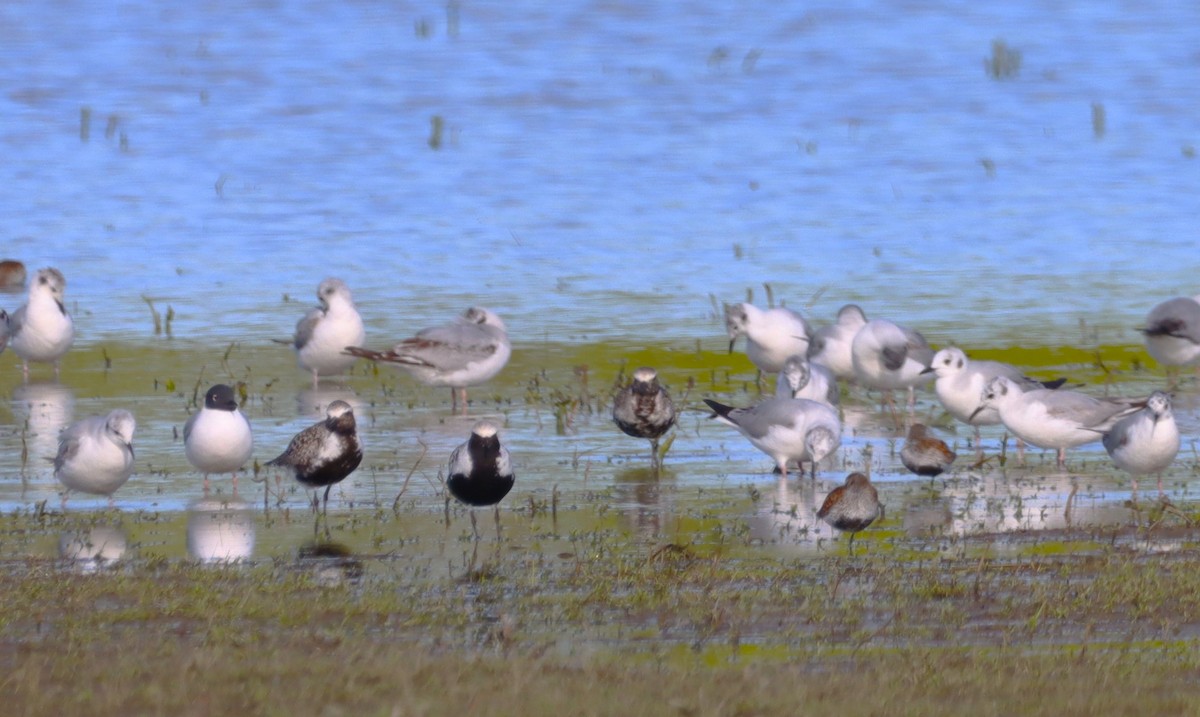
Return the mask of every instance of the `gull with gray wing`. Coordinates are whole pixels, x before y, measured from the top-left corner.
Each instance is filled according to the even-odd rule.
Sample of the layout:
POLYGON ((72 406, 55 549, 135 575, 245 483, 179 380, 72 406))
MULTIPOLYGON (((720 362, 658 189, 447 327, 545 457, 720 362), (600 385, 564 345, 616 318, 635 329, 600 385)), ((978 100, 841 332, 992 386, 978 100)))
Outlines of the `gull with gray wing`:
POLYGON ((133 471, 134 459, 132 439, 136 426, 134 416, 127 410, 117 409, 104 416, 94 416, 76 422, 63 431, 54 463, 55 476, 67 489, 92 494, 108 496, 111 502, 113 493, 127 482, 133 471))
POLYGON ((297 361, 300 367, 311 372, 313 389, 317 388, 320 376, 337 375, 349 368, 357 358, 344 352, 346 347, 361 345, 365 340, 365 331, 362 319, 353 301, 352 294, 345 282, 335 278, 327 278, 318 285, 317 296, 320 305, 309 310, 297 323, 292 344, 297 355, 297 361))
POLYGON ((812 461, 812 477, 815 478, 817 464, 840 446, 841 425, 836 411, 829 405, 806 399, 770 398, 747 408, 735 408, 707 398, 703 400, 714 412, 714 417, 738 430, 758 449, 772 458, 782 476, 786 479, 788 461, 795 461, 802 466, 803 461, 812 461))
POLYGON ((422 330, 414 337, 402 341, 389 350, 376 351, 355 346, 346 347, 347 354, 375 361, 389 363, 404 369, 422 384, 433 386, 448 386, 452 388, 452 410, 458 410, 460 393, 463 414, 467 409, 467 387, 481 384, 491 379, 505 366, 511 356, 511 346, 504 323, 496 314, 485 308, 471 307, 449 324, 422 330))

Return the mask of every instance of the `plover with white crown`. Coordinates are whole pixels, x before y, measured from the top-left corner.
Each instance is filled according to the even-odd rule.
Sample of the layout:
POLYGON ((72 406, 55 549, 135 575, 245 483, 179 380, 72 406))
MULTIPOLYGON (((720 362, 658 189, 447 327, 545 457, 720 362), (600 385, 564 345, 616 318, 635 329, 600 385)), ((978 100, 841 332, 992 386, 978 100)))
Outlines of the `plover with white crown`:
POLYGON ((355 346, 346 347, 347 354, 399 366, 424 385, 452 387, 452 410, 458 411, 460 393, 463 414, 467 409, 467 387, 481 384, 493 378, 507 363, 511 354, 511 345, 504 322, 493 312, 485 308, 471 307, 450 324, 424 329, 414 337, 401 341, 390 350, 377 351, 355 346))
MULTIPOLYGON (((289 469, 297 481, 308 488, 325 488, 323 503, 327 512, 329 490, 350 475, 361 463, 363 456, 362 448, 356 430, 356 422, 352 407, 343 400, 335 400, 327 407, 325 419, 306 428, 294 436, 283 453, 265 464, 289 469)), ((314 513, 317 507, 316 491, 312 502, 314 513)))
MULTIPOLYGON (((448 466, 447 490, 457 500, 470 507, 497 506, 495 517, 498 532, 500 523, 498 504, 511 490, 515 481, 509 452, 501 443, 498 436, 499 426, 491 420, 483 419, 476 423, 468 440, 457 447, 451 453, 448 466)), ((474 537, 479 537, 474 510, 470 511, 474 537)))
POLYGON ((54 461, 55 476, 67 490, 106 496, 112 501, 112 494, 127 482, 134 469, 134 451, 132 443, 136 422, 131 412, 116 408, 105 416, 96 416, 83 419, 66 428, 61 435, 58 452, 54 461))
POLYGON ((29 380, 29 362, 52 363, 56 380, 60 374, 60 360, 71 347, 75 335, 73 321, 65 307, 64 298, 66 281, 62 273, 54 268, 39 269, 29 287, 27 302, 7 317, 8 344, 22 361, 23 379, 29 380))
POLYGON ((652 467, 660 466, 659 440, 676 422, 676 409, 667 391, 659 382, 656 370, 650 367, 643 367, 634 371, 631 382, 617 393, 613 401, 612 415, 615 424, 627 435, 650 440, 652 467))
POLYGON ((189 462, 204 474, 204 493, 209 493, 209 474, 233 473, 233 491, 237 491, 237 473, 251 457, 253 446, 253 437, 250 425, 245 416, 239 411, 233 387, 223 384, 213 385, 206 393, 204 406, 190 416, 183 429, 186 456, 189 462))

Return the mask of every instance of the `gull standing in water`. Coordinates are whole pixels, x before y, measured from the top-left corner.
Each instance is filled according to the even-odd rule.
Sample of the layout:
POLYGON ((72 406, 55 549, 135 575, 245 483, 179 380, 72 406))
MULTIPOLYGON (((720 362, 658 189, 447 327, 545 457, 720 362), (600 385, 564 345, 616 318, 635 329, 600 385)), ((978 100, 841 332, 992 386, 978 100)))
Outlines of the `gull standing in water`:
POLYGON ((463 414, 467 409, 467 387, 484 383, 496 375, 506 364, 511 354, 511 346, 503 321, 493 312, 485 308, 473 307, 449 324, 422 330, 415 337, 403 340, 388 351, 376 351, 349 345, 345 349, 350 355, 398 365, 423 384, 434 386, 448 386, 452 388, 452 410, 458 411, 460 393, 463 414))
POLYGON ((613 421, 628 436, 649 439, 651 446, 652 467, 657 468, 662 465, 659 453, 659 439, 674 425, 676 418, 676 409, 667 391, 659 382, 656 370, 650 367, 641 367, 634 372, 631 383, 617 394, 613 402, 613 421))
POLYGON ((776 397, 783 398, 804 398, 835 406, 839 405, 839 391, 836 378, 831 370, 802 356, 793 356, 788 359, 777 376, 776 397))
POLYGON ((767 374, 779 373, 788 357, 795 355, 806 355, 809 343, 810 329, 807 321, 798 313, 783 307, 777 307, 763 310, 748 303, 725 305, 727 333, 730 339, 729 350, 731 354, 738 337, 746 336, 746 354, 760 371, 767 374))
POLYGON ((132 439, 136 426, 134 416, 127 410, 115 409, 106 416, 95 416, 78 421, 62 432, 58 452, 54 460, 55 476, 67 489, 92 494, 108 496, 111 505, 113 493, 126 483, 133 471, 134 459, 132 439))
MULTIPOLYGON (((454 449, 449 460, 447 486, 449 493, 461 502, 473 508, 496 505, 495 517, 499 536, 499 514, 498 503, 509 493, 515 482, 509 452, 499 441, 497 424, 484 418, 476 423, 468 440, 454 449)), ((471 520, 475 537, 479 537, 474 511, 471 510, 471 520)))
POLYGON ((1146 400, 1144 408, 1129 415, 1116 422, 1103 436, 1103 445, 1117 467, 1131 474, 1133 481, 1133 492, 1137 492, 1137 475, 1158 474, 1158 491, 1162 493, 1162 473, 1171 465, 1178 453, 1181 441, 1179 431, 1173 414, 1170 396, 1163 391, 1156 391, 1146 400))
POLYGON ((858 332, 867 322, 864 312, 858 305, 848 304, 839 309, 835 323, 817 329, 812 336, 807 356, 812 362, 826 366, 838 380, 851 381, 856 379, 852 355, 852 343, 858 332))
POLYGON ((1055 389, 1065 383, 1066 379, 1059 379, 1049 382, 1041 382, 1023 375, 1019 369, 1006 363, 984 360, 970 360, 960 348, 948 347, 940 350, 933 356, 931 364, 924 372, 936 375, 934 386, 936 395, 948 413, 957 420, 975 427, 975 437, 978 445, 980 425, 999 425, 1001 421, 998 410, 993 406, 980 410, 983 391, 989 380, 1003 375, 1026 391, 1042 388, 1055 389))
POLYGON ((786 479, 788 461, 793 460, 802 466, 803 461, 812 461, 812 476, 815 480, 817 464, 840 446, 841 425, 835 410, 826 404, 806 399, 772 398, 760 402, 748 408, 734 408, 709 399, 703 399, 714 412, 714 417, 738 430, 758 449, 772 458, 782 476, 786 479))
POLYGON ((1080 392, 1068 390, 1034 389, 1026 391, 1010 379, 1000 376, 990 380, 983 391, 981 405, 975 412, 981 412, 992 406, 996 408, 1005 427, 1019 438, 1034 446, 1057 450, 1057 468, 1065 470, 1065 449, 1094 442, 1118 420, 1134 410, 1135 406, 1131 402, 1097 398, 1080 392))
POLYGON ((1200 298, 1177 297, 1158 304, 1151 310, 1146 319, 1145 326, 1139 329, 1144 335, 1147 351, 1160 363, 1166 367, 1169 376, 1180 366, 1193 363, 1200 359, 1200 298))
MULTIPOLYGON (((352 407, 346 401, 336 400, 329 403, 325 419, 305 429, 293 437, 284 452, 265 465, 283 467, 290 470, 297 481, 306 487, 317 489, 325 487, 323 503, 326 514, 330 489, 348 476, 360 465, 363 454, 356 430, 356 422, 352 407)), ((315 512, 318 504, 315 490, 312 503, 315 512)))
POLYGON ((238 408, 233 388, 224 384, 217 384, 210 388, 205 396, 205 405, 189 417, 183 429, 186 457, 190 463, 204 474, 204 493, 209 493, 209 474, 233 473, 233 491, 237 491, 237 473, 250 458, 253 447, 252 432, 248 421, 238 408))
POLYGON ((74 337, 73 322, 65 307, 64 296, 66 282, 62 273, 55 268, 43 268, 38 271, 29 289, 27 303, 6 318, 8 343, 22 361, 23 378, 28 382, 30 362, 53 363, 56 381, 60 374, 60 359, 71 347, 74 337))
POLYGON ((925 373, 933 357, 933 351, 920 333, 884 319, 873 319, 865 324, 856 335, 852 343, 852 359, 857 381, 867 388, 886 392, 887 402, 892 404, 891 391, 897 389, 908 389, 910 410, 915 406, 915 386, 932 379, 925 373))
POLYGON ((318 285, 317 295, 320 306, 310 309, 297 323, 294 338, 291 342, 297 354, 297 361, 300 367, 311 372, 313 389, 317 389, 320 375, 339 375, 354 364, 356 357, 345 352, 346 346, 358 346, 365 342, 365 331, 362 319, 354 303, 350 289, 342 280, 334 278, 327 278, 318 285))
POLYGON ((884 517, 885 511, 877 492, 866 474, 857 472, 850 474, 843 485, 836 488, 828 494, 816 515, 831 526, 850 535, 848 548, 852 553, 855 534, 869 526, 876 520, 884 517))

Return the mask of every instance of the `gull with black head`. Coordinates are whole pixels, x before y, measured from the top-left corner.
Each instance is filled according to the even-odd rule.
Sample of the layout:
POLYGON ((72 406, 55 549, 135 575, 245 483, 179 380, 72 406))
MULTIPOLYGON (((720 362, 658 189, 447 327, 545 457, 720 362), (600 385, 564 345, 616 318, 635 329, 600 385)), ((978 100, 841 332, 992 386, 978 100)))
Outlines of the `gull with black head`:
POLYGON ((190 463, 204 474, 204 493, 209 493, 209 474, 233 473, 233 491, 237 491, 237 473, 250 458, 253 447, 253 437, 249 422, 239 410, 233 387, 223 384, 213 385, 206 393, 204 406, 190 416, 183 430, 186 457, 190 463))

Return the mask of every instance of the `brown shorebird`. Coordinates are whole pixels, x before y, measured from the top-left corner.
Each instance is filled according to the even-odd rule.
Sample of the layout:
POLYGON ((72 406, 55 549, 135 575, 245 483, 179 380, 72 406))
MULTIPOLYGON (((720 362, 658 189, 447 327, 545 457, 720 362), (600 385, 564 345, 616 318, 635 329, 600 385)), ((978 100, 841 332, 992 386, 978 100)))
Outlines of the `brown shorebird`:
POLYGON ((856 472, 850 474, 843 485, 836 488, 827 495, 821 507, 817 512, 817 517, 836 529, 850 534, 849 549, 852 554, 854 535, 869 526, 876 520, 884 517, 885 511, 875 488, 866 474, 856 472))
POLYGON ((949 448, 945 442, 931 435, 924 424, 916 423, 911 426, 901 452, 901 459, 904 466, 916 475, 933 478, 949 469, 956 458, 956 453, 949 448))
POLYGON ((660 462, 658 440, 675 424, 676 410, 665 388, 659 383, 655 368, 643 367, 634 371, 632 382, 618 393, 613 402, 613 420, 624 433, 630 436, 648 439, 651 444, 652 467, 659 468, 660 462))

